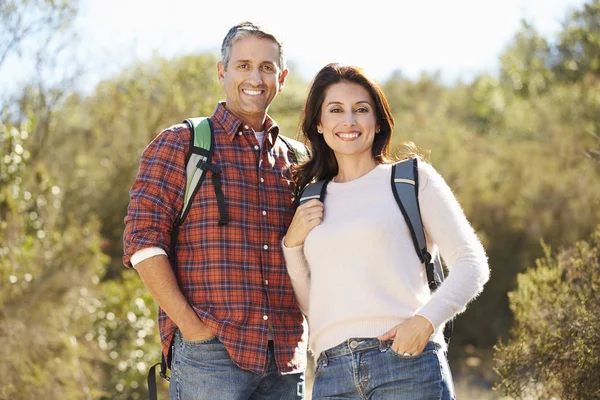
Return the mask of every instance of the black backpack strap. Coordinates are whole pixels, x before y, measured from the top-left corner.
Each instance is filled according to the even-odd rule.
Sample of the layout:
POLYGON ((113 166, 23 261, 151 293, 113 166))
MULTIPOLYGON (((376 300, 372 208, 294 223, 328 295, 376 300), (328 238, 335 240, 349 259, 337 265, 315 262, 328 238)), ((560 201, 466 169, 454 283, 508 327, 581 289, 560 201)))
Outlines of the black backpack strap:
MULTIPOLYGON (((417 158, 413 158, 398 162, 392 166, 391 183, 394 196, 409 228, 416 252, 421 262, 425 267, 429 287, 432 293, 440 286, 444 279, 443 268, 438 252, 434 258, 428 251, 427 244, 418 199, 419 182, 418 179, 418 162, 417 158)), ((452 320, 449 320, 444 328, 444 336, 447 343, 449 342, 453 326, 452 320)))
MULTIPOLYGON (((304 162, 310 158, 310 153, 309 149, 305 145, 298 141, 284 136, 279 133, 278 137, 288 148, 292 152, 294 156, 294 160, 295 164, 300 164, 304 162)), ((299 194, 299 188, 296 186, 294 190, 294 198, 297 199, 299 194)))
POLYGON ((149 396, 149 400, 157 400, 157 394, 156 375, 155 371, 156 367, 160 365, 160 376, 166 380, 170 382, 170 377, 166 375, 167 369, 167 364, 163 353, 162 357, 161 362, 153 365, 149 370, 147 381, 149 396))
POLYGON ((299 204, 301 205, 308 201, 312 199, 319 199, 322 203, 324 200, 328 181, 321 180, 323 181, 318 181, 310 184, 305 187, 301 194, 299 204))
POLYGON ((284 143, 293 153, 297 164, 302 162, 306 160, 310 157, 310 153, 309 149, 305 145, 298 141, 284 136, 280 134, 278 136, 284 143))

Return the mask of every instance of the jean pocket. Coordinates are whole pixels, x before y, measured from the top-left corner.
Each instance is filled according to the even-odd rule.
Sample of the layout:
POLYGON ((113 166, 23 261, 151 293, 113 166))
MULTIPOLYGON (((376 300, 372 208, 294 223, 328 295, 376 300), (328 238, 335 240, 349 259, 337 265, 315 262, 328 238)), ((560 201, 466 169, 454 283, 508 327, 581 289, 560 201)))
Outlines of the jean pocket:
POLYGON ((218 338, 216 336, 212 336, 206 339, 201 340, 197 341, 191 341, 187 340, 181 336, 181 339, 183 343, 187 346, 198 346, 207 344, 211 344, 214 342, 219 342, 218 338))
POLYGON ((403 360, 417 360, 429 356, 437 354, 435 353, 442 347, 435 342, 429 341, 425 347, 422 352, 416 355, 406 355, 399 353, 392 349, 391 344, 388 350, 389 352, 396 357, 403 360))

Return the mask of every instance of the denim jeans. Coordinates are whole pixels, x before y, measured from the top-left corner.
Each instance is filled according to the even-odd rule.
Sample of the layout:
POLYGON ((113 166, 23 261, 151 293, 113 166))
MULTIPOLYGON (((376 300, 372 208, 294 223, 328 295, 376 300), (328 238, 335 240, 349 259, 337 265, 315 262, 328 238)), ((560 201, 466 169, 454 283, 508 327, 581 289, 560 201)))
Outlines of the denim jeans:
POLYGON ((178 330, 174 339, 171 368, 170 390, 170 399, 187 400, 292 400, 304 399, 304 373, 279 376, 274 359, 273 345, 270 341, 264 374, 256 374, 242 369, 234 364, 223 344, 216 338, 208 339, 204 341, 192 342, 184 340, 178 330))
POLYGON ((321 353, 316 363, 315 377, 312 395, 312 400, 331 399, 408 400, 454 400, 454 390, 450 371, 445 352, 436 342, 429 342, 421 354, 414 356, 400 355, 391 349, 392 340, 383 342, 375 338, 354 338, 321 353))

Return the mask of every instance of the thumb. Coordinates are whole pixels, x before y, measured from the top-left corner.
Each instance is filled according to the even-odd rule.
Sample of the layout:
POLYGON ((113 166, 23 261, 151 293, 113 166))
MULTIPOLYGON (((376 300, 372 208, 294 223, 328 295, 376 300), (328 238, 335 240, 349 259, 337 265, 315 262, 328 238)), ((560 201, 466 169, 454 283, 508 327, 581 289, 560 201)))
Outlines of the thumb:
POLYGON ((378 336, 377 339, 383 341, 392 339, 395 337, 397 329, 399 328, 395 327, 394 327, 382 335, 378 336))

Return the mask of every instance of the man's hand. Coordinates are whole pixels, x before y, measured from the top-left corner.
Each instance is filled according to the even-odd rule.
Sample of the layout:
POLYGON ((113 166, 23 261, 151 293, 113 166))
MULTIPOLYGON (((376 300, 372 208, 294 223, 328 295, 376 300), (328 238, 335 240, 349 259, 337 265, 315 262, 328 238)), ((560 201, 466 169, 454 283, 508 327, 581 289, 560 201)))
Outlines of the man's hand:
POLYGON ((139 262, 135 267, 142 280, 154 299, 178 327, 185 340, 192 341, 201 341, 215 336, 208 326, 204 324, 195 311, 184 296, 179 287, 171 266, 167 257, 163 255, 158 255, 139 262))
POLYGON ((187 321, 178 326, 179 329, 183 338, 188 341, 203 341, 211 338, 215 336, 209 327, 197 317, 191 321, 187 321))

